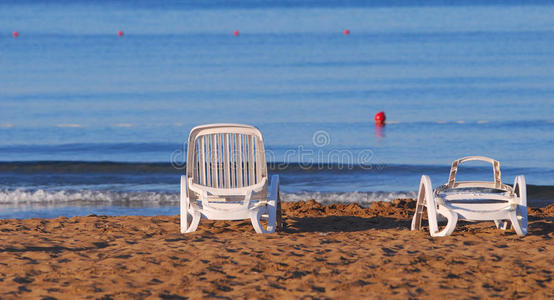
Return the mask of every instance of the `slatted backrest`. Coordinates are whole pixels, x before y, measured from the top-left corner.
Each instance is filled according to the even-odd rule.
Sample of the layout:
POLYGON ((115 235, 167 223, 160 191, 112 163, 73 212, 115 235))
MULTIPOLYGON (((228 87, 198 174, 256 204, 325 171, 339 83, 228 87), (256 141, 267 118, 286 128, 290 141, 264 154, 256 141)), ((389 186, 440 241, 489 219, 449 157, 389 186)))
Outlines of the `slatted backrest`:
POLYGON ((187 177, 193 178, 193 182, 206 187, 226 189, 242 188, 254 185, 261 182, 263 178, 267 178, 267 169, 263 139, 260 131, 256 128, 251 126, 238 124, 211 124, 193 128, 189 137, 187 159, 187 177))
POLYGON ((481 187, 501 189, 506 189, 506 186, 502 184, 501 179, 500 165, 499 162, 491 158, 486 157, 482 156, 469 156, 453 161, 452 163, 448 183, 448 188, 467 187, 482 186, 481 187), (459 165, 468 161, 482 161, 491 163, 493 170, 493 182, 480 182, 476 181, 468 182, 456 182, 456 177, 459 165))

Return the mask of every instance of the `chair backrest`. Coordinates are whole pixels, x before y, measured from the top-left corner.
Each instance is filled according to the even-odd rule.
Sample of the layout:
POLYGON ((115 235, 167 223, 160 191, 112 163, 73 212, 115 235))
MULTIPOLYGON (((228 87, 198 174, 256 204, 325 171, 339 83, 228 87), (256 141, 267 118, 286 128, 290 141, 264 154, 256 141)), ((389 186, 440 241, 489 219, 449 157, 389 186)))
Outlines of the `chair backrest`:
POLYGON ((469 156, 453 161, 452 164, 448 182, 447 187, 451 189, 454 188, 476 187, 491 188, 496 189, 507 190, 508 188, 506 185, 502 184, 501 177, 500 166, 499 162, 491 158, 486 157, 482 156, 469 156), (481 181, 476 181, 456 182, 456 178, 458 167, 461 164, 468 161, 482 161, 491 163, 493 167, 493 182, 481 181))
POLYGON ((186 174, 196 184, 212 188, 227 189, 243 188, 257 184, 267 177, 267 169, 263 139, 261 132, 253 126, 238 124, 210 124, 196 127, 191 130, 188 143, 186 174))

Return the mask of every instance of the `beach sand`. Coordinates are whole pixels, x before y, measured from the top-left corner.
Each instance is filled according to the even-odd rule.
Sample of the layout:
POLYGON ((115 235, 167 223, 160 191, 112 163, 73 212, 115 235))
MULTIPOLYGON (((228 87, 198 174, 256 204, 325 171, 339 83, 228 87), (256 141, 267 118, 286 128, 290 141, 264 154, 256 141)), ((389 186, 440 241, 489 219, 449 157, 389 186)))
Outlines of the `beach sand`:
POLYGON ((554 269, 554 204, 544 208, 529 208, 529 235, 520 239, 512 230, 504 232, 495 228, 492 222, 470 223, 460 222, 453 235, 443 238, 431 238, 426 230, 415 232, 409 230, 414 200, 396 200, 391 203, 375 202, 370 208, 362 208, 355 204, 323 206, 314 201, 283 203, 284 220, 288 226, 284 232, 265 235, 256 234, 248 221, 202 221, 197 232, 184 235, 179 234, 178 216, 139 217, 135 216, 108 217, 95 216, 49 219, 0 220, 0 298, 63 299, 90 298, 114 299, 147 298, 155 299, 236 298, 278 298, 293 299, 332 298, 336 299, 383 298, 430 298, 447 297, 459 299, 498 298, 502 299, 523 297, 537 299, 554 298, 554 284, 552 280, 554 269))

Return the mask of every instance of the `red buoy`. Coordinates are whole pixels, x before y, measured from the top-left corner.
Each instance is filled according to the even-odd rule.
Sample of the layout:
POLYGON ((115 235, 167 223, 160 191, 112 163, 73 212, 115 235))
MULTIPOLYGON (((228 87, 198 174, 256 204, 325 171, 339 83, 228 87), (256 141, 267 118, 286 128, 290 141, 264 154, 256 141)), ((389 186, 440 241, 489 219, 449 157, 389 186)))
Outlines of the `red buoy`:
POLYGON ((118 36, 121 37, 124 35, 124 32, 120 30, 118 32, 118 36))
POLYGON ((16 38, 20 35, 19 34, 17 31, 14 31, 12 34, 13 37, 16 38))
POLYGON ((349 29, 345 29, 347 30, 344 30, 344 35, 349 35, 350 34, 350 30, 349 29))
POLYGON ((386 116, 384 112, 385 111, 381 111, 376 114, 375 114, 374 118, 376 126, 377 125, 383 125, 385 124, 386 116))
POLYGON ((238 30, 234 30, 233 35, 235 36, 239 36, 239 34, 240 34, 238 30))

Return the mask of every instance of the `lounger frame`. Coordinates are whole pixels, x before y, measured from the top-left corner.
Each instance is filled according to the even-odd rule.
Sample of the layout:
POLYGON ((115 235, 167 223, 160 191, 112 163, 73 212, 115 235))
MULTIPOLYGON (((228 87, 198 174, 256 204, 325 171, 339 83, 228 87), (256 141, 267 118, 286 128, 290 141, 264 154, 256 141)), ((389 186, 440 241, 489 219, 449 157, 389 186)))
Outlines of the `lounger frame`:
POLYGON ((453 232, 459 219, 474 221, 482 221, 491 220, 495 222, 497 228, 505 230, 509 228, 510 222, 518 236, 524 236, 528 233, 527 212, 527 198, 525 177, 521 174, 515 178, 513 187, 502 183, 499 162, 491 158, 480 156, 470 156, 453 161, 448 182, 433 190, 430 178, 426 175, 422 176, 419 187, 416 209, 411 226, 411 230, 420 230, 422 226, 422 219, 425 208, 428 216, 430 236, 448 236, 453 232), (456 181, 456 177, 459 165, 468 161, 484 161, 492 164, 494 181, 466 181, 462 182, 456 181), (441 217, 446 218, 447 224, 441 231, 439 228, 439 221, 441 217))

